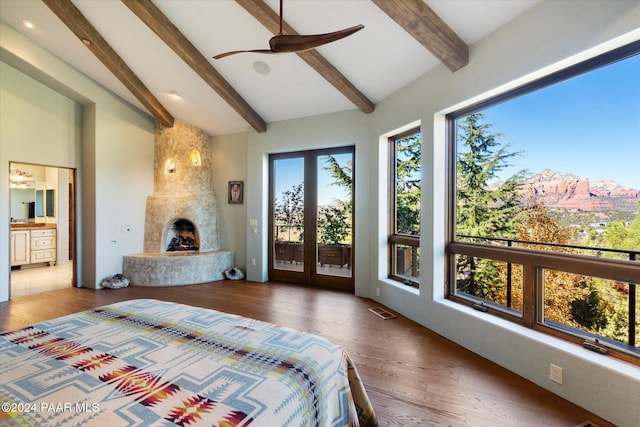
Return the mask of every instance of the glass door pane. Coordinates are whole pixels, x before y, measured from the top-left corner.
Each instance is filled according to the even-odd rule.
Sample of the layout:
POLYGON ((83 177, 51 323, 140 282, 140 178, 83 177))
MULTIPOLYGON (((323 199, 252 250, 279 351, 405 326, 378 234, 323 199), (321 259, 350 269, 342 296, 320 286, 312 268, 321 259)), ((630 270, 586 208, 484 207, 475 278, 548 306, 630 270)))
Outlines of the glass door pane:
POLYGON ((270 171, 269 176, 269 280, 288 282, 350 291, 354 291, 353 261, 354 257, 353 238, 353 178, 354 146, 289 153, 274 153, 269 156, 270 171))
POLYGON ((273 269, 304 272, 304 171, 305 163, 303 157, 278 159, 273 162, 274 195, 272 208, 273 216, 273 255, 272 263, 273 269))
POLYGON ((316 242, 317 275, 323 275, 345 277, 352 278, 352 265, 353 215, 352 200, 353 178, 353 155, 350 151, 346 153, 317 155, 317 200, 316 213, 317 217, 316 242))

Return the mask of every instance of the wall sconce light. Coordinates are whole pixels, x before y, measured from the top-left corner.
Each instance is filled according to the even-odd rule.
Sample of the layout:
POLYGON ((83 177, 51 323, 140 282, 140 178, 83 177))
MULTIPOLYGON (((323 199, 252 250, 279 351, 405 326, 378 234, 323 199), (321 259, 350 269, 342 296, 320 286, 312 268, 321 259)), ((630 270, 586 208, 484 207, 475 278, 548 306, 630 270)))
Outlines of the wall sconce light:
POLYGON ((201 166, 201 158, 200 154, 198 150, 194 149, 195 150, 192 150, 189 156, 189 163, 193 165, 194 166, 201 166))
POLYGON ((165 163, 165 173, 171 174, 176 172, 176 166, 175 161, 173 158, 169 158, 165 163))

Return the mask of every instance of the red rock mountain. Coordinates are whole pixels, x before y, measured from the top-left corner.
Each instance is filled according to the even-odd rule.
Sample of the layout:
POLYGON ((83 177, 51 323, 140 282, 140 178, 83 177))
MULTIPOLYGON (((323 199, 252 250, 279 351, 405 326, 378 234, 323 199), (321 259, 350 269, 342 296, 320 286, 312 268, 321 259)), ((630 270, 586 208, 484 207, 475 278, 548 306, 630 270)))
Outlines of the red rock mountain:
POLYGON ((608 180, 590 182, 588 178, 581 178, 571 174, 562 174, 549 168, 529 178, 522 187, 523 197, 533 196, 549 208, 560 208, 586 210, 606 210, 610 209, 635 211, 637 202, 640 198, 640 190, 624 187, 614 181, 608 180))

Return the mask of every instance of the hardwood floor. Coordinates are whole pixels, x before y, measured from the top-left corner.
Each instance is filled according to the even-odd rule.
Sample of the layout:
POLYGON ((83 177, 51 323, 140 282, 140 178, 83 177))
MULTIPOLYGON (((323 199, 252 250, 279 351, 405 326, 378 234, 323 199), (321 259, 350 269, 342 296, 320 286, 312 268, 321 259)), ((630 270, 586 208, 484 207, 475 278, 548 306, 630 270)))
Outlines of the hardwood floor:
POLYGON ((0 304, 0 330, 6 330, 115 302, 137 298, 151 298, 176 302, 234 313, 325 336, 345 349, 351 356, 361 376, 382 426, 576 426, 588 420, 599 426, 612 426, 606 421, 440 336, 402 316, 384 321, 367 310, 372 307, 380 307, 374 301, 335 291, 320 290, 286 284, 222 281, 209 284, 162 288, 134 287, 113 290, 107 289, 98 290, 67 288, 14 299, 0 304))

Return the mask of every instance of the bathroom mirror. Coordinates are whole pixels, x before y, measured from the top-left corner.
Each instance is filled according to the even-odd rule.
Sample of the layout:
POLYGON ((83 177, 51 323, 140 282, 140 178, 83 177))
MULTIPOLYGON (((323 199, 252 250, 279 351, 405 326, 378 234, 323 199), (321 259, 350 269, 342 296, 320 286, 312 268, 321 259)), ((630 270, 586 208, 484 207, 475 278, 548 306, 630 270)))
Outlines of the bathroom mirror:
POLYGON ((53 189, 47 189, 45 195, 45 213, 47 217, 54 217, 55 215, 55 190, 53 189))
POLYGON ((10 213, 12 221, 25 221, 28 219, 33 219, 35 216, 35 192, 33 188, 11 188, 11 209, 10 213))
POLYGON ((38 217, 44 217, 44 190, 36 190, 35 193, 35 216, 38 217))
POLYGON ((47 189, 45 190, 35 190, 35 216, 38 217, 55 217, 55 189, 47 189))

